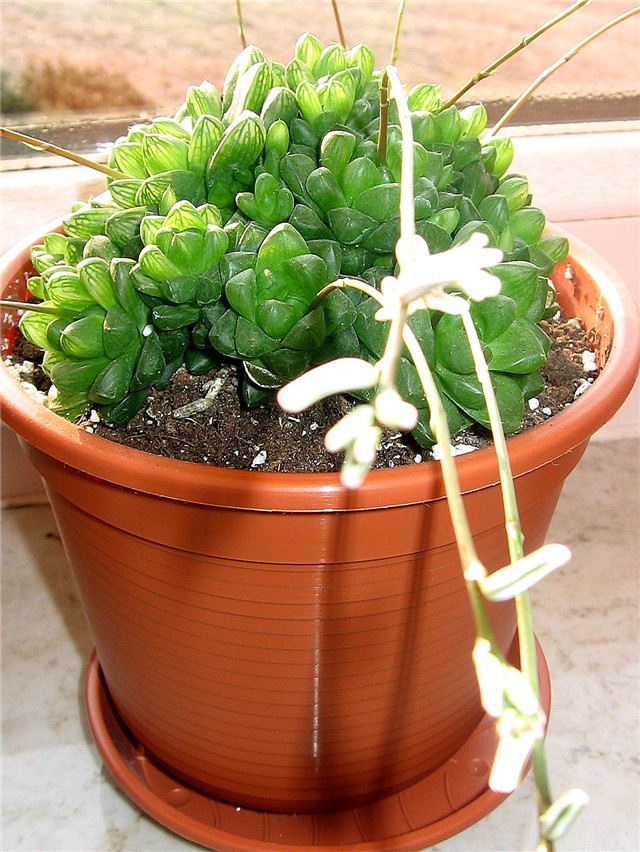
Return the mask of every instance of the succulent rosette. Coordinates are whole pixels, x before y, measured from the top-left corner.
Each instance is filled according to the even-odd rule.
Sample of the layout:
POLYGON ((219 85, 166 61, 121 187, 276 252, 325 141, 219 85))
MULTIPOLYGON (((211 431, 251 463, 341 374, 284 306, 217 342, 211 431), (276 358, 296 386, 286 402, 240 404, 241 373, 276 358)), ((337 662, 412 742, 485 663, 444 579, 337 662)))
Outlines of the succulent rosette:
MULTIPOLYGON (((243 363, 243 398, 249 406, 271 399, 278 388, 312 366, 341 356, 379 360, 386 337, 385 324, 374 317, 379 305, 361 292, 323 288, 340 278, 358 278, 376 287, 396 269, 395 249, 400 233, 399 217, 401 136, 394 100, 389 102, 384 146, 379 146, 381 73, 374 70, 374 56, 364 44, 348 50, 306 34, 297 41, 294 58, 285 66, 268 60, 254 45, 243 50, 229 69, 221 95, 210 82, 189 88, 177 115, 133 126, 112 148, 109 165, 120 173, 103 196, 74 210, 63 222, 64 233, 49 234, 31 253, 37 274, 29 283, 32 295, 51 307, 51 314, 27 312, 21 322, 24 335, 45 350, 44 367, 55 388, 49 405, 71 418, 93 407, 111 424, 125 424, 144 404, 150 388, 164 388, 179 366, 201 375, 228 358, 243 363)), ((480 140, 487 119, 484 107, 443 107, 439 87, 421 83, 408 92, 414 135, 414 187, 416 230, 434 254, 461 244, 478 231, 503 252, 503 261, 490 270, 502 282, 499 295, 470 305, 488 362, 507 434, 520 428, 526 399, 539 392, 549 341, 538 323, 557 311, 548 275, 567 250, 566 240, 544 234, 545 215, 532 205, 526 178, 508 173, 513 151, 509 139, 480 140)), ((408 319, 435 374, 454 434, 473 422, 488 425, 488 416, 460 317, 423 310, 408 319)), ((402 359, 397 384, 405 400, 416 406, 420 415, 413 435, 423 446, 432 443, 427 406, 409 355, 402 359)))

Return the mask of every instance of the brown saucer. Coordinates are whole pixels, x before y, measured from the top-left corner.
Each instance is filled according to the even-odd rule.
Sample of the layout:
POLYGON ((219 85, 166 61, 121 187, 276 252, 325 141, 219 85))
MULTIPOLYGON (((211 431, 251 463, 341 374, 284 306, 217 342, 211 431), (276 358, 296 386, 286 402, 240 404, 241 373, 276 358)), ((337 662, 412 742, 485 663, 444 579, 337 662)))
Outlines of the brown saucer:
MULTIPOLYGON (((369 805, 321 814, 277 814, 237 807, 199 792, 171 778, 133 738, 118 717, 112 703, 94 650, 89 662, 86 685, 87 714, 96 743, 106 765, 118 785, 134 803, 153 819, 173 832, 206 848, 223 852, 354 852, 417 852, 453 836, 477 822, 507 798, 488 789, 487 780, 496 746, 496 737, 492 718, 485 717, 462 748, 435 772, 399 793, 387 796, 369 805)), ((550 683, 546 662, 538 644, 537 650, 543 706, 548 715, 550 703, 550 683)))

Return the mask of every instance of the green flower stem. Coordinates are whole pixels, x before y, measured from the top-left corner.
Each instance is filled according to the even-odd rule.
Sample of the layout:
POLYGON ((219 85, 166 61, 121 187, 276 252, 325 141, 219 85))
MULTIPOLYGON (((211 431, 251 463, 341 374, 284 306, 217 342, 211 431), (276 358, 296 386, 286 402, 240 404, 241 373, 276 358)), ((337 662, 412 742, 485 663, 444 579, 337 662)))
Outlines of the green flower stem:
POLYGON ((397 62, 399 43, 399 39, 402 22, 403 17, 406 5, 406 0, 400 0, 396 17, 396 20, 392 45, 390 56, 390 64, 395 66, 397 62))
POLYGON ((53 154, 70 160, 76 163, 100 172, 114 179, 127 179, 129 176, 110 167, 83 157, 70 151, 7 128, 0 127, 0 135, 13 140, 18 141, 28 146, 44 152, 53 154))
POLYGON ((512 563, 523 557, 523 541, 512 473, 502 422, 489 371, 477 331, 472 319, 468 304, 461 299, 460 313, 471 350, 475 371, 482 388, 487 407, 499 470, 510 558, 512 563))
POLYGON ((9 300, 0 300, 0 308, 14 312, 25 311, 48 314, 54 316, 63 316, 69 312, 49 304, 24 302, 9 300))
MULTIPOLYGON (((482 387, 487 407, 499 470, 507 536, 511 563, 524 556, 522 534, 512 472, 499 410, 488 367, 468 305, 464 306, 461 315, 473 357, 475 370, 482 387)), ((531 604, 529 594, 525 592, 515 598, 521 669, 535 695, 540 699, 539 680, 531 604)), ((534 746, 532 760, 539 816, 544 814, 553 802, 544 742, 541 738, 534 746)), ((539 849, 553 851, 553 843, 541 837, 539 849)))
MULTIPOLYGON (((451 450, 451 437, 445 410, 430 367, 419 343, 409 327, 405 325, 404 340, 419 377, 430 411, 430 424, 436 436, 442 455, 440 462, 451 517, 463 571, 475 565, 484 571, 476 552, 465 509, 454 459, 451 450)), ((465 580, 475 622, 477 636, 488 640, 493 648, 498 648, 489 623, 484 599, 475 580, 465 580)))
MULTIPOLYGON (((383 387, 395 388, 397 368, 401 356, 403 341, 403 330, 406 324, 408 309, 408 305, 401 303, 393 317, 382 361, 382 370, 381 383, 383 387)), ((408 248, 415 234, 415 216, 413 190, 413 156, 403 157, 401 176, 400 207, 400 219, 401 239, 408 248)), ((395 97, 403 139, 412 139, 411 117, 402 89, 397 70, 394 65, 389 65, 384 71, 395 97)), ((399 32, 399 21, 396 27, 396 35, 392 57, 397 53, 397 39, 399 32)), ((404 1, 399 8, 399 20, 404 9, 404 1)))
POLYGON ((396 381, 397 369, 402 350, 403 342, 403 333, 407 318, 407 306, 400 305, 397 311, 392 318, 383 356, 380 362, 381 366, 381 372, 380 385, 384 388, 396 388, 396 381))
POLYGON ((518 98, 498 121, 488 135, 484 137, 483 141, 494 138, 497 134, 513 117, 516 113, 531 96, 539 86, 543 83, 556 71, 581 51, 587 45, 613 27, 621 23, 636 14, 640 13, 640 6, 636 6, 612 20, 592 33, 564 54, 554 63, 542 72, 518 98))
POLYGON ((540 36, 582 7, 588 4, 591 0, 578 0, 561 13, 548 21, 530 35, 524 36, 520 42, 482 70, 478 72, 472 77, 443 104, 444 109, 456 103, 468 91, 482 80, 492 75, 499 66, 525 48, 540 36))
POLYGON ((341 47, 345 50, 347 49, 347 45, 339 11, 337 0, 331 0, 334 16, 338 33, 339 40, 341 47))
POLYGON ((243 18, 242 14, 241 5, 241 0, 235 0, 235 8, 239 34, 241 45, 243 49, 247 47, 247 43, 244 30, 243 18))

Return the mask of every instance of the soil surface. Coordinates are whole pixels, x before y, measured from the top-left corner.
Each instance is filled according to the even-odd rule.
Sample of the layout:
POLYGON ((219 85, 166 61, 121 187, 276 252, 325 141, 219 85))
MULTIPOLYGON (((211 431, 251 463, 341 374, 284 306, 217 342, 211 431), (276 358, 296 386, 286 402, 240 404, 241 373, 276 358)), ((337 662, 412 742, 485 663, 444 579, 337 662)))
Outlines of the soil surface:
MULTIPOLYGON (((342 454, 332 455, 326 451, 323 441, 326 431, 355 404, 347 397, 331 397, 299 415, 286 414, 274 403, 250 410, 242 406, 239 393, 240 369, 236 364, 227 364, 203 377, 190 376, 183 368, 176 373, 170 387, 162 392, 152 391, 146 405, 126 427, 114 429, 95 421, 95 414, 79 423, 79 427, 126 446, 165 457, 222 467, 287 472, 331 472, 340 470, 342 454), (194 400, 200 411, 192 411, 194 400)), ((524 430, 548 419, 573 402, 578 393, 594 380, 598 370, 585 368, 583 353, 589 349, 584 331, 578 320, 555 320, 544 327, 553 342, 544 371, 546 390, 525 407, 524 430)), ((410 436, 388 433, 383 438, 375 467, 390 467, 432 460, 433 452, 420 447, 410 436)), ((491 440, 486 430, 477 427, 456 437, 453 443, 459 452, 488 445, 491 440)), ((14 359, 37 360, 37 353, 23 341, 15 344, 14 359)), ((36 370, 34 383, 46 386, 46 377, 36 370)))

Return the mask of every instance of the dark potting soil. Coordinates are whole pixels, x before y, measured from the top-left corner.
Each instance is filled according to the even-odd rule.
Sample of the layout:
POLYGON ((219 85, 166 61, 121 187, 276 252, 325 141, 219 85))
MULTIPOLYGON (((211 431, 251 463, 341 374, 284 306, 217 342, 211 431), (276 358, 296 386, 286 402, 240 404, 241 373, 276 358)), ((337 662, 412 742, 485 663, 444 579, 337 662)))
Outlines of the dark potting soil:
MULTIPOLYGON (((165 457, 222 467, 285 472, 331 472, 340 470, 343 454, 329 454, 323 444, 325 432, 355 404, 347 397, 330 397, 298 416, 282 412, 275 401, 261 408, 247 409, 241 403, 239 389, 241 367, 230 362, 203 376, 192 376, 183 368, 176 373, 168 389, 162 392, 152 391, 143 409, 125 427, 113 428, 95 420, 95 414, 79 423, 79 427, 115 442, 146 452, 165 457)), ((547 388, 531 405, 526 404, 523 431, 548 419, 574 401, 576 394, 597 376, 597 369, 584 370, 583 353, 589 349, 584 330, 579 321, 556 319, 544 327, 553 342, 543 372, 547 388)), ((419 446, 410 436, 389 432, 383 438, 376 465, 380 468, 399 466, 432 459, 432 452, 419 446)), ((457 436, 453 442, 456 447, 481 447, 490 444, 489 432, 478 426, 457 436)), ((15 362, 26 359, 37 362, 39 351, 20 338, 16 342, 13 358, 15 362)), ((47 377, 36 367, 33 383, 46 388, 47 377)))

